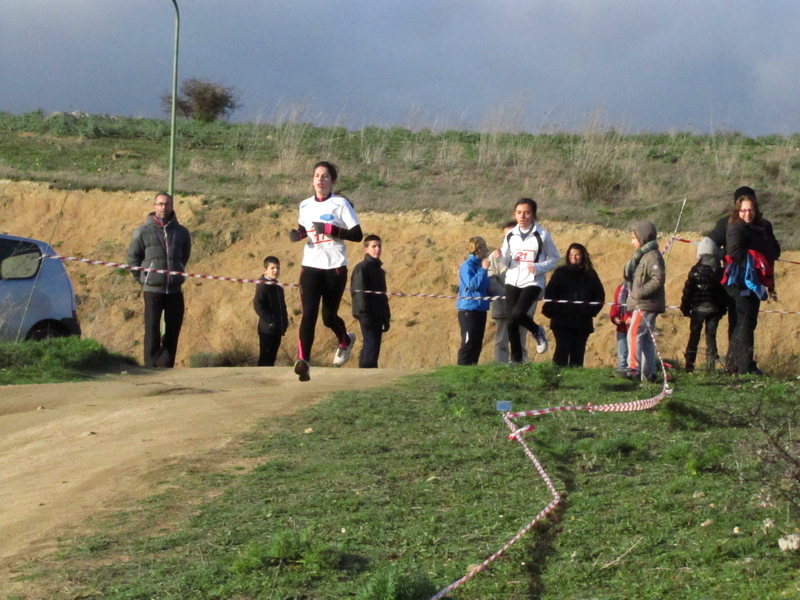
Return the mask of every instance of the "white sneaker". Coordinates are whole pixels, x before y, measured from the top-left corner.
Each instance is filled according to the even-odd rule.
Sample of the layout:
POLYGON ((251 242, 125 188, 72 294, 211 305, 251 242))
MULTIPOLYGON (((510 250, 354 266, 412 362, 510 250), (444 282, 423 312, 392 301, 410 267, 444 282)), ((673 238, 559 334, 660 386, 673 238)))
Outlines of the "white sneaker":
POLYGON ((294 373, 298 375, 299 381, 305 382, 310 380, 310 367, 307 361, 300 359, 295 362, 294 368, 294 373))
POLYGON ((341 366, 345 364, 349 359, 356 340, 356 335, 353 333, 347 333, 350 340, 350 344, 346 348, 338 347, 333 360, 333 364, 336 366, 341 366))
POLYGON ((546 352, 548 348, 548 342, 544 328, 539 324, 537 333, 532 334, 536 343, 536 349, 539 354, 546 352))

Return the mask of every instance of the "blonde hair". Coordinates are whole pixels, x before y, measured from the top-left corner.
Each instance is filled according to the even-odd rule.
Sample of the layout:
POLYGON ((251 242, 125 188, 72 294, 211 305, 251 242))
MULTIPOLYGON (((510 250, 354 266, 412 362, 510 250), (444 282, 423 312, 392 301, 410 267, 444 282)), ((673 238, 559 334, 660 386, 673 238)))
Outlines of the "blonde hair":
POLYGON ((480 247, 484 248, 489 249, 484 239, 480 236, 476 236, 469 239, 467 247, 469 254, 476 255, 480 247))

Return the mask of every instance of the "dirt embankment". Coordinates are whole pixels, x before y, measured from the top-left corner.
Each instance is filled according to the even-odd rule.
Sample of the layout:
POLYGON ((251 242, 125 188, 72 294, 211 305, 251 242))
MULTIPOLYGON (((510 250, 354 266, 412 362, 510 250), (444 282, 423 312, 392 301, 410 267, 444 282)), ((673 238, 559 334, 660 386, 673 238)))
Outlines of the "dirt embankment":
MULTIPOLYGON (((152 208, 152 194, 49 190, 47 185, 1 181, 0 186, 0 231, 50 240, 60 254, 123 263, 132 231, 152 208), (54 229, 57 214, 63 205, 63 214, 54 229)), ((498 228, 467 221, 463 215, 418 211, 394 214, 359 213, 365 233, 378 233, 384 240, 384 262, 390 292, 453 295, 458 282, 457 269, 465 257, 465 241, 473 235, 483 235, 491 247, 499 244, 502 234, 498 228)), ((302 247, 288 241, 287 231, 296 225, 296 207, 265 206, 248 214, 233 214, 225 208, 206 210, 200 197, 179 197, 176 209, 179 220, 194 233, 194 257, 188 268, 192 273, 258 278, 263 257, 272 253, 283 260, 282 282, 296 283, 299 276, 302 247)), ((187 313, 179 347, 178 365, 187 366, 191 355, 200 352, 218 352, 239 342, 257 349, 256 318, 252 308, 253 285, 219 281, 189 280, 185 286, 187 313)), ((67 263, 81 303, 79 313, 84 333, 110 348, 140 358, 142 334, 142 298, 131 276, 107 267, 67 263)), ((454 363, 460 339, 453 299, 391 297, 393 324, 385 338, 380 365, 398 368, 415 368, 454 363)), ((610 299, 632 250, 627 232, 592 226, 547 221, 547 200, 542 200, 539 211, 561 252, 574 240, 587 245, 610 299)), ((762 362, 770 353, 796 354, 800 351, 798 315, 765 315, 760 321, 756 339, 762 362)), ((667 303, 678 304, 684 279, 695 258, 695 245, 676 242, 668 258, 667 303)), ((603 310, 587 347, 587 367, 613 363, 615 355, 615 332, 603 310)), ((671 357, 682 357, 688 332, 688 320, 672 309, 659 322, 662 352, 671 357)), ((792 276, 800 267, 780 262, 776 275, 781 302, 764 307, 800 311, 800 278, 792 276)), ((298 289, 293 286, 285 290, 292 322, 278 359, 288 365, 294 356, 300 309, 298 289)), ((335 348, 333 338, 319 322, 313 360, 322 365, 329 364, 335 348)), ((494 327, 489 320, 482 361, 491 361, 494 327)), ((359 328, 350 315, 349 297, 346 293, 340 313, 354 332, 359 328)), ((360 244, 348 244, 351 266, 360 260, 364 252, 360 244)), ((698 232, 680 232, 681 237, 698 240, 698 232)), ((720 349, 726 347, 723 323, 720 349)), ((797 261, 799 253, 787 253, 786 257, 797 261)), ((549 353, 535 360, 550 360, 549 353)), ((673 225, 661 223, 662 231, 673 225)))
MULTIPOLYGON (((48 551, 67 527, 80 529, 83 517, 117 509, 157 489, 157 473, 180 457, 222 448, 257 420, 305 407, 332 390, 388 385, 405 371, 454 362, 459 338, 453 299, 392 297, 393 326, 386 335, 380 364, 394 369, 358 371, 352 361, 343 369, 314 369, 311 383, 301 385, 289 369, 177 369, 160 373, 136 369, 114 381, 36 386, 11 386, 0 389, 0 590, 12 593, 25 591, 25 582, 10 583, 14 568, 28 557, 48 551)), ((63 255, 123 263, 131 233, 151 208, 151 194, 49 191, 46 185, 0 181, 0 231, 47 240, 63 255)), ((442 213, 360 214, 364 231, 382 235, 389 290, 397 292, 452 295, 468 237, 482 234, 492 246, 500 242, 501 230, 442 213)), ((195 257, 189 268, 194 273, 257 278, 263 256, 273 253, 283 259, 283 282, 294 283, 298 279, 301 247, 289 243, 286 232, 296 222, 295 208, 265 207, 248 214, 233 215, 223 209, 204 211, 201 197, 180 198, 177 217, 195 233, 195 257)), ((67 263, 80 300, 79 314, 85 334, 112 349, 139 357, 142 337, 142 299, 132 276, 107 267, 67 263)), ((252 284, 191 280, 186 284, 187 315, 179 349, 178 363, 185 367, 194 352, 217 352, 238 342, 257 347, 252 284)), ((544 221, 562 252, 573 240, 587 244, 610 299, 631 249, 627 232, 544 221)), ((798 315, 763 315, 756 333, 761 362, 799 353, 798 315)), ((695 246, 677 243, 669 256, 667 303, 678 304, 685 276, 694 261, 695 246)), ((604 309, 586 353, 589 366, 615 363, 615 332, 604 309)), ((681 357, 688 332, 688 322, 673 309, 660 319, 660 347, 666 356, 681 357)), ((776 272, 782 303, 771 308, 798 310, 798 278, 790 276, 799 267, 782 263, 776 272)), ((292 361, 299 317, 298 289, 288 288, 286 297, 294 319, 281 358, 286 365, 292 361)), ((335 343, 320 324, 314 358, 329 365, 335 343)), ((483 361, 492 361, 493 326, 489 323, 483 361)), ((346 295, 341 313, 356 332, 346 295)), ((353 265, 364 254, 359 244, 349 247, 353 265)), ((533 354, 534 360, 550 360, 553 354, 533 354)), ((681 238, 698 239, 698 233, 681 233, 681 238)), ((798 261, 797 253, 788 253, 787 258, 798 261)), ((725 349, 724 326, 720 345, 725 349)), ((546 215, 546 201, 539 208, 546 215)))

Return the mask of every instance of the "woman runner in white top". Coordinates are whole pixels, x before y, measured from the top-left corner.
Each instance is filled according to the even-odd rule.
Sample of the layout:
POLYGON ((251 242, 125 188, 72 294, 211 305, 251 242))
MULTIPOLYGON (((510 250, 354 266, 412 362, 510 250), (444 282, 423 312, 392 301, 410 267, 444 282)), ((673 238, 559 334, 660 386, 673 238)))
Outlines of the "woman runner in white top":
POLYGON ((494 254, 499 264, 508 266, 505 279, 505 290, 508 315, 508 333, 512 363, 522 363, 522 347, 520 342, 519 327, 525 327, 534 336, 538 354, 547 351, 547 339, 543 328, 535 323, 528 311, 539 299, 545 284, 546 273, 555 267, 560 259, 560 255, 549 233, 536 223, 537 209, 536 202, 529 198, 522 198, 515 204, 514 215, 517 225, 505 235, 501 248, 497 249, 494 254))
POLYGON ((315 194, 301 202, 299 209, 298 228, 290 231, 290 241, 307 240, 305 244, 300 281, 302 312, 299 335, 298 358, 293 369, 301 381, 308 381, 310 377, 310 358, 318 315, 321 301, 323 324, 334 332, 337 338, 338 346, 333 363, 339 367, 349 359, 355 340, 355 334, 347 332, 344 321, 338 316, 339 305, 347 282, 347 264, 346 247, 343 240, 360 242, 363 236, 357 215, 348 199, 333 193, 332 189, 337 179, 336 166, 323 160, 315 165, 312 183, 315 194))

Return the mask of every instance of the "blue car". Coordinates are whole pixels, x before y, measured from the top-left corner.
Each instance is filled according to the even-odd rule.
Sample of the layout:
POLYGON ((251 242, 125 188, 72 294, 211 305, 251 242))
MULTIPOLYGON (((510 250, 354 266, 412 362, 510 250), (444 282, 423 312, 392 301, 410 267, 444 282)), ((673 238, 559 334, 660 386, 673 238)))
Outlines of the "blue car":
POLYGON ((51 247, 43 241, 0 234, 0 341, 37 340, 75 335, 79 336, 81 332, 76 310, 76 300, 73 287, 62 261, 43 257, 55 253, 51 247))

